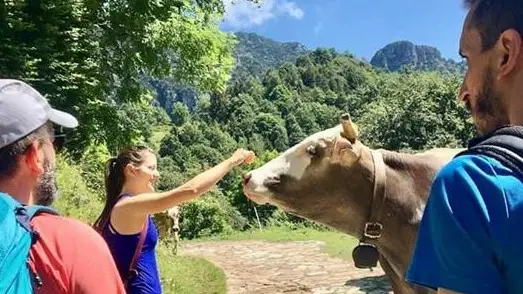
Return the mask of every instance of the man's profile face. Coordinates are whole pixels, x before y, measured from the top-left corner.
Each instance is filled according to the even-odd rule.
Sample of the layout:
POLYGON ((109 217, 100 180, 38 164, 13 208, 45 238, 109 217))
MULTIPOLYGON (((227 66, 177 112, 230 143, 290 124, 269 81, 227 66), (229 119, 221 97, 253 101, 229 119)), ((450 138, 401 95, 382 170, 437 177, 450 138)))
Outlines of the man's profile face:
POLYGON ((58 186, 57 188, 55 167, 56 156, 53 144, 53 132, 49 130, 41 141, 40 147, 38 151, 43 159, 43 173, 38 176, 37 183, 34 190, 35 194, 35 204, 49 206, 56 200, 58 192, 58 186))
POLYGON ((479 134, 489 133, 505 123, 506 117, 504 107, 501 102, 503 98, 495 81, 495 73, 493 65, 494 55, 494 49, 482 50, 482 42, 479 30, 473 26, 470 26, 470 19, 473 9, 471 9, 463 27, 460 43, 460 55, 466 59, 467 63, 467 71, 462 84, 459 95, 460 100, 465 104, 466 108, 470 111, 477 130, 479 134))

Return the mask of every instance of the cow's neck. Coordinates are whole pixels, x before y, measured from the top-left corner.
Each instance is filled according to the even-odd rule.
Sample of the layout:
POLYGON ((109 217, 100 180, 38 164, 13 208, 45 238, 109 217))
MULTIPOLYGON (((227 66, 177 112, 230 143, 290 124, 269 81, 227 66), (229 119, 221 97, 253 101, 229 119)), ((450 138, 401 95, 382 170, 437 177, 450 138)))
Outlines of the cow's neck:
MULTIPOLYGON (((412 155, 381 150, 386 170, 386 198, 381 211, 381 219, 383 226, 382 236, 377 240, 368 242, 377 245, 382 256, 386 258, 394 272, 389 274, 404 276, 411 258, 417 231, 426 200, 426 195, 436 169, 428 165, 426 160, 412 155)), ((358 238, 362 236, 364 224, 366 222, 371 208, 373 197, 373 168, 370 150, 366 150, 363 156, 364 161, 360 167, 361 170, 354 174, 346 182, 365 181, 366 185, 350 185, 349 190, 344 191, 338 196, 331 199, 329 205, 335 205, 338 209, 329 209, 329 215, 316 215, 311 218, 358 238), (359 199, 356 203, 353 199, 359 199)))
POLYGON ((418 156, 402 153, 398 153, 387 151, 382 151, 386 168, 386 185, 387 197, 382 217, 384 227, 382 237, 374 242, 378 247, 383 257, 387 259, 395 273, 402 278, 407 270, 411 257, 414 248, 417 232, 430 187, 433 178, 440 166, 433 165, 427 160, 418 156))
MULTIPOLYGON (((395 277, 401 287, 409 287, 403 278, 409 264, 419 224, 426 200, 427 192, 434 176, 440 167, 435 164, 430 165, 430 161, 423 157, 383 150, 379 150, 383 155, 386 171, 386 198, 381 211, 381 219, 383 226, 382 236, 378 240, 369 242, 375 244, 390 266, 388 269, 384 269, 389 277, 395 277)), ((307 193, 316 197, 282 197, 280 203, 285 210, 295 214, 324 224, 340 231, 358 238, 362 236, 364 225, 368 220, 373 198, 373 167, 370 149, 365 148, 363 152, 360 164, 348 174, 343 172, 340 166, 323 173, 329 175, 319 180, 323 185, 316 187, 316 183, 309 184, 307 193), (347 185, 340 185, 340 183, 351 183, 347 185), (331 189, 336 186, 340 189, 331 189)), ((299 195, 304 192, 296 192, 289 195, 299 195)), ((410 291, 399 291, 399 293, 410 293, 410 291)))

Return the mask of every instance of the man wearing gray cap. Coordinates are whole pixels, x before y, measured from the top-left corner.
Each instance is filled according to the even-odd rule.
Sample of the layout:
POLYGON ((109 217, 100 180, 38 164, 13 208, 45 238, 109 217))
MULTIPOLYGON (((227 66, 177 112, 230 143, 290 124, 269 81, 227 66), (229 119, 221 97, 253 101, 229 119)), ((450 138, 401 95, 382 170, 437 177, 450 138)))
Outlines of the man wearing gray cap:
MULTIPOLYGON (((53 144, 55 138, 53 124, 68 128, 75 128, 79 124, 72 115, 53 109, 39 92, 24 82, 11 79, 0 79, 0 197, 12 197, 21 204, 30 205, 50 205, 54 200, 57 191, 55 173, 55 160, 56 156, 53 144)), ((30 266, 34 273, 38 273, 38 286, 34 287, 35 293, 125 293, 116 267, 105 241, 89 226, 76 220, 49 214, 39 214, 32 219, 31 224, 39 236, 30 251, 30 266)))

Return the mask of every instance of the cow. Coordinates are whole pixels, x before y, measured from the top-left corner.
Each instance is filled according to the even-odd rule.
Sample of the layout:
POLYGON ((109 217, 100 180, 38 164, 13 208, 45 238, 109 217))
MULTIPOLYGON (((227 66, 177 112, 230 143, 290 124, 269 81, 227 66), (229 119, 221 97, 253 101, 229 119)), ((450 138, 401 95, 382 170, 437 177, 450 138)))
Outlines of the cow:
POLYGON ((157 227, 160 238, 165 238, 172 235, 174 241, 173 254, 176 255, 179 243, 179 234, 180 226, 179 228, 180 206, 175 206, 170 208, 166 211, 153 215, 157 227))
POLYGON ((340 125, 313 134, 260 167, 250 171, 243 176, 243 191, 246 196, 257 204, 272 204, 290 213, 325 225, 360 239, 361 245, 368 245, 376 251, 375 258, 388 277, 394 293, 435 293, 431 290, 410 284, 403 280, 413 252, 418 229, 433 179, 439 170, 463 149, 439 148, 411 154, 367 147, 360 140, 358 127, 347 113, 342 116, 340 125))

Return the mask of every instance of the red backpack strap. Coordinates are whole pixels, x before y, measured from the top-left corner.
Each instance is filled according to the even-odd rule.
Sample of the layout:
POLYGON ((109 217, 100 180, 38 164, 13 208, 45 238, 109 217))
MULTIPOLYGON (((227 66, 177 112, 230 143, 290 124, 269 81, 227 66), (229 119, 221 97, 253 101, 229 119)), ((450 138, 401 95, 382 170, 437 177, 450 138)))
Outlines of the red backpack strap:
POLYGON ((132 259, 130 264, 128 277, 127 278, 125 282, 125 286, 127 287, 130 280, 135 277, 138 276, 138 272, 136 269, 136 265, 138 261, 142 251, 143 245, 145 241, 146 236, 148 229, 149 217, 147 217, 142 230, 140 234, 139 240, 132 259))
MULTIPOLYGON (((149 216, 148 216, 141 231, 138 243, 133 256, 130 264, 129 269, 128 275, 124 282, 124 285, 127 290, 128 284, 131 279, 139 275, 136 269, 136 265, 138 261, 142 251, 143 245, 145 241, 146 235, 148 230, 149 216)), ((119 198, 116 203, 129 196, 129 194, 121 194, 119 198)), ((103 221, 102 228, 110 221, 110 215, 103 221)))

